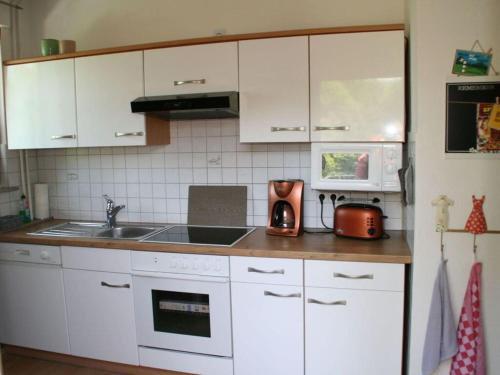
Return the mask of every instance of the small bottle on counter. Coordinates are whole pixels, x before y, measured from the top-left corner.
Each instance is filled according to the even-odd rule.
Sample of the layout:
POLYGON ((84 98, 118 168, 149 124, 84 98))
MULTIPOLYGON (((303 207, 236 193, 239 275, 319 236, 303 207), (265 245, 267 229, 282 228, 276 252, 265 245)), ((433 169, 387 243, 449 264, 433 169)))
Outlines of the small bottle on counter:
POLYGON ((30 222, 31 220, 29 206, 28 200, 24 194, 22 194, 21 197, 19 204, 19 215, 24 223, 30 222))

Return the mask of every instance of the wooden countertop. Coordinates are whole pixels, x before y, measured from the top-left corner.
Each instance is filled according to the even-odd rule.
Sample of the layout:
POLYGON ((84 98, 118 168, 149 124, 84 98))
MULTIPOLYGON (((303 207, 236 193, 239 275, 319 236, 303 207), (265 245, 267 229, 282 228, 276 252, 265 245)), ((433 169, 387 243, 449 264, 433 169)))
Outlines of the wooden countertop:
POLYGON ((305 234, 296 238, 266 235, 264 228, 260 227, 232 247, 192 245, 148 243, 126 240, 118 240, 83 238, 69 238, 29 235, 28 233, 43 229, 64 222, 63 220, 51 220, 29 225, 17 230, 0 234, 0 242, 35 244, 59 246, 70 246, 148 251, 170 252, 200 254, 266 257, 306 259, 352 261, 408 264, 412 261, 410 251, 404 237, 404 231, 388 231, 391 239, 372 240, 360 240, 337 237, 331 234, 305 234))

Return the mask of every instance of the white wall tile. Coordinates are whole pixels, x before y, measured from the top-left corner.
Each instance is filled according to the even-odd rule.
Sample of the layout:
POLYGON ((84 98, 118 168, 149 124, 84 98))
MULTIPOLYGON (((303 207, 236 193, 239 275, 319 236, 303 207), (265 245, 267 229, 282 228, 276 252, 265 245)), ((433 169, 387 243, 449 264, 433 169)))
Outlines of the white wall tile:
POLYGON ((252 178, 254 183, 266 183, 268 180, 268 173, 267 175, 268 169, 266 168, 252 168, 252 178))
POLYGON ((209 168, 207 171, 207 180, 208 184, 218 184, 222 183, 222 172, 221 168, 209 168))
POLYGON ((205 137, 193 137, 192 140, 192 146, 193 152, 206 152, 207 150, 207 138, 205 137))
POLYGON ((239 184, 246 183, 252 183, 252 169, 250 168, 237 168, 237 181, 239 184))
POLYGON ((152 183, 152 169, 139 169, 139 181, 142 183, 152 183))
POLYGON ((268 154, 265 152, 253 152, 252 155, 252 167, 257 168, 267 167, 268 165, 268 154))
POLYGON ((165 155, 162 153, 156 153, 151 155, 151 164, 152 168, 164 168, 165 166, 165 155))
POLYGON ((222 155, 222 167, 236 167, 237 163, 236 162, 237 156, 236 152, 223 152, 222 155))
POLYGON ((221 138, 221 150, 224 152, 235 152, 237 148, 236 147, 237 139, 236 141, 236 136, 227 137, 227 136, 221 138))
POLYGON ((207 169, 205 168, 194 168, 193 171, 193 182, 196 184, 206 184, 207 182, 207 169))
POLYGON ((207 154, 205 153, 200 152, 196 152, 192 154, 192 164, 193 168, 206 168, 207 166, 207 154))
POLYGON ((207 152, 221 152, 222 150, 222 142, 221 137, 208 137, 207 140, 207 152))
POLYGON ((129 183, 139 183, 139 170, 137 169, 127 169, 126 172, 126 182, 129 183))
MULTIPOLYGON (((127 208, 119 214, 118 220, 162 222, 186 222, 189 186, 193 184, 239 184, 247 187, 247 225, 267 225, 267 186, 269 179, 301 179, 305 180, 304 201, 305 216, 304 221, 306 226, 321 226, 319 216, 318 192, 310 188, 310 144, 239 144, 238 120, 233 119, 221 120, 171 121, 171 145, 160 146, 38 150, 33 153, 32 174, 37 181, 49 183, 51 213, 58 218, 74 218, 101 221, 105 219, 103 193, 111 194, 118 204, 126 204, 127 208), (77 180, 72 179, 73 174, 77 176, 77 180)), ((389 217, 385 224, 388 229, 401 228, 401 194, 378 194, 381 201, 379 205, 389 217)), ((10 164, 9 183, 19 183, 18 152, 8 152, 14 162, 10 164)), ((17 196, 0 195, 0 213, 12 209, 17 210, 17 196)), ((333 211, 328 198, 325 202, 324 218, 328 224, 332 221, 333 211)), ((346 197, 373 198, 377 193, 356 193, 344 192, 346 197)), ((330 192, 323 192, 329 196, 330 192)))
POLYGON ((193 169, 191 168, 181 168, 183 169, 179 169, 179 182, 182 183, 193 183, 193 169))
POLYGON ((237 172, 236 168, 222 168, 222 179, 224 184, 236 184, 237 182, 237 172))

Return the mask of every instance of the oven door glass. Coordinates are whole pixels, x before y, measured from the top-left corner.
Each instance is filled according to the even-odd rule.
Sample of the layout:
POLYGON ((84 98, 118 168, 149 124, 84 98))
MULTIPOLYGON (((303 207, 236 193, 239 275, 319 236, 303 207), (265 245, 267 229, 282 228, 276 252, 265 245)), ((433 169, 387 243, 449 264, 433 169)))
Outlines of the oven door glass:
POLYGON ((154 327, 155 331, 203 337, 211 337, 210 314, 209 294, 191 293, 157 290, 151 290, 152 300, 154 327))
POLYGON ((346 151, 344 152, 326 152, 322 153, 321 168, 321 178, 324 180, 369 180, 369 170, 370 156, 368 152, 352 152, 346 151))
POLYGON ((142 346, 230 357, 232 353, 230 299, 230 287, 229 278, 172 274, 167 277, 146 277, 142 275, 133 275, 134 297, 138 345, 142 346))

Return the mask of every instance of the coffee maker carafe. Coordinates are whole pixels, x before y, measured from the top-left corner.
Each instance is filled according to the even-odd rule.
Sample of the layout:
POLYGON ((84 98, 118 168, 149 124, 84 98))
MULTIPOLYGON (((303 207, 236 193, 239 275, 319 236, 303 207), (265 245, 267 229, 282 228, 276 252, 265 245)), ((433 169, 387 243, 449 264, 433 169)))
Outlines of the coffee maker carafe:
POLYGON ((266 233, 274 235, 295 236, 302 234, 303 228, 302 220, 303 210, 303 194, 304 182, 301 180, 271 180, 268 186, 269 191, 268 206, 268 221, 266 233))

